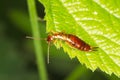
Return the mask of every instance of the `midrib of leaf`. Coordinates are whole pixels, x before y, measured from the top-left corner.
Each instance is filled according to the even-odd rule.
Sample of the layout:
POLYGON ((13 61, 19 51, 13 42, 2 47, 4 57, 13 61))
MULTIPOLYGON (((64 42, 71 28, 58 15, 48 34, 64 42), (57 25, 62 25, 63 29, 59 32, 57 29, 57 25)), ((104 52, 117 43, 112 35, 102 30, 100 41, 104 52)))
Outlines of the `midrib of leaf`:
MULTIPOLYGON (((109 13, 113 16, 117 18, 120 18, 120 16, 117 16, 119 15, 111 12, 114 10, 111 10, 108 8, 109 7, 103 4, 99 2, 101 1, 95 0, 93 0, 94 2, 100 6, 102 6, 100 7, 109 13)), ((114 6, 118 7, 118 5, 117 4, 113 3, 114 4, 115 4, 114 6)), ((115 2, 116 0, 113 1, 115 2)))
MULTIPOLYGON (((120 19, 120 14, 119 17, 115 16, 115 13, 111 13, 111 10, 107 7, 101 3, 96 1, 97 0, 93 0, 94 4, 95 3, 108 13, 109 13, 110 16, 108 16, 110 20, 108 21, 112 24, 110 25, 113 25, 114 27, 115 23, 113 23, 112 17, 113 17, 118 20, 119 19, 120 19)), ((113 31, 114 31, 120 35, 120 31, 115 31, 117 30, 119 30, 113 27, 111 27, 113 31)), ((115 6, 118 7, 117 3, 115 6)), ((109 39, 113 39, 115 38, 111 38, 109 39)), ((120 44, 119 42, 116 44, 120 44)), ((118 23, 119 24, 120 26, 120 23, 118 23)), ((113 0, 115 1, 117 0, 113 0)), ((117 15, 118 15, 118 14, 117 13, 117 15)), ((120 29, 120 28, 119 27, 119 29, 120 29)), ((120 20, 119 20, 119 21, 120 21, 120 20)))
MULTIPOLYGON (((95 0, 94 1, 95 3, 98 4, 99 6, 110 14, 109 19, 110 19, 109 21, 110 21, 110 23, 112 23, 111 25, 115 25, 115 23, 113 23, 114 20, 112 20, 112 17, 114 17, 114 19, 117 19, 117 20, 120 19, 120 15, 119 15, 120 13, 118 14, 117 15, 119 15, 119 16, 116 16, 116 14, 115 13, 111 13, 111 11, 108 6, 103 5, 103 4, 95 0)), ((120 30, 119 31, 115 31, 118 30, 118 28, 120 29, 119 27, 118 27, 117 29, 113 27, 112 28, 114 31, 120 35, 120 30)), ((116 6, 117 8, 120 8, 117 4, 116 0, 114 0, 115 4, 114 6, 116 6)), ((120 23, 116 23, 120 25, 120 23)), ((117 44, 120 44, 120 43, 119 43, 120 41, 117 44)), ((111 38, 111 39, 114 39, 114 38, 111 38)), ((113 10, 112 10, 113 11, 113 10)), ((120 20, 119 20, 120 21, 120 20)))

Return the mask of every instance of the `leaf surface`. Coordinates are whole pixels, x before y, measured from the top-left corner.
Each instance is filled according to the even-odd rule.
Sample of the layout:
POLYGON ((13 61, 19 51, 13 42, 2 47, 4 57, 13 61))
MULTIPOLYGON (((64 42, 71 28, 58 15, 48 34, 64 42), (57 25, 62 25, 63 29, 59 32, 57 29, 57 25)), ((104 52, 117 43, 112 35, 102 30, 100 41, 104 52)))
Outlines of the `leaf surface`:
POLYGON ((45 10, 46 16, 45 18, 47 22, 47 32, 50 33, 59 32, 63 32, 67 34, 72 34, 79 37, 79 38, 83 40, 87 43, 94 47, 99 47, 97 51, 88 52, 82 51, 79 50, 72 47, 68 44, 67 45, 64 41, 58 40, 54 43, 57 47, 63 47, 64 50, 70 57, 71 58, 77 57, 79 61, 83 64, 84 64, 93 71, 97 68, 99 68, 103 71, 109 74, 111 74, 113 73, 119 77, 120 77, 120 0, 38 0, 45 6, 45 10))

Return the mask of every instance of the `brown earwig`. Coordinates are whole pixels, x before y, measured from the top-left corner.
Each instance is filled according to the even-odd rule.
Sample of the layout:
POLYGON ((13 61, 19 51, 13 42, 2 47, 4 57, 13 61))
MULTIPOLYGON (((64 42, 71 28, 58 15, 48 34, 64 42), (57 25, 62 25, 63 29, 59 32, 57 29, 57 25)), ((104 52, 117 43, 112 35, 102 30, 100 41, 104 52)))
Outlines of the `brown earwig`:
POLYGON ((47 41, 48 43, 52 42, 56 39, 58 39, 62 40, 66 42, 73 47, 79 49, 79 50, 88 52, 96 50, 94 49, 98 47, 92 47, 88 44, 86 43, 82 40, 76 36, 71 34, 59 33, 55 33, 57 34, 49 35, 48 34, 47 41))
MULTIPOLYGON (((48 43, 48 59, 47 57, 48 60, 47 60, 49 64, 49 48, 50 43, 55 41, 57 39, 62 40, 69 44, 71 46, 79 50, 88 52, 92 51, 96 51, 96 48, 99 48, 97 47, 92 47, 88 44, 86 43, 82 40, 76 36, 71 34, 66 34, 61 32, 59 33, 55 33, 51 35, 48 35, 47 39, 46 40, 48 43)), ((35 39, 32 37, 27 36, 26 38, 28 38, 35 39)))

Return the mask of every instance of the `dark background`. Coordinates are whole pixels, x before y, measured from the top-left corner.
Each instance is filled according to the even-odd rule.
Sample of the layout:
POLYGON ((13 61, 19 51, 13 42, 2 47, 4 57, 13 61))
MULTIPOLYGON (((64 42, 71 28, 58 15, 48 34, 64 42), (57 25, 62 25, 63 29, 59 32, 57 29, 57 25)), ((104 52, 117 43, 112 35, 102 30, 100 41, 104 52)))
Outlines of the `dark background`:
MULTIPOLYGON (((27 36, 31 36, 31 28, 29 19, 29 15, 27 5, 27 1, 25 0, 1 0, 0 3, 0 80, 39 80, 38 77, 38 73, 35 56, 33 42, 33 40, 28 39, 24 38, 27 36)), ((67 54, 63 52, 62 48, 58 49, 52 45, 50 47, 50 64, 47 64, 47 61, 46 63, 47 73, 48 71, 49 80, 64 80, 68 75, 75 70, 79 70, 82 66, 83 72, 79 77, 79 72, 75 74, 77 76, 78 74, 79 78, 75 80, 119 80, 116 76, 112 75, 112 77, 104 73, 99 70, 96 70, 94 73, 90 70, 85 67, 85 65, 81 65, 76 58, 75 58, 71 60, 67 54)), ((39 18, 43 18, 45 14, 44 11, 44 7, 37 1, 36 0, 36 4, 39 18)), ((40 22, 40 28, 42 29, 41 33, 41 37, 44 38, 48 37, 47 36, 45 29, 46 29, 45 22, 40 22)), ((46 61, 47 45, 46 41, 42 40, 42 45, 44 53, 44 57, 45 61, 46 61)))

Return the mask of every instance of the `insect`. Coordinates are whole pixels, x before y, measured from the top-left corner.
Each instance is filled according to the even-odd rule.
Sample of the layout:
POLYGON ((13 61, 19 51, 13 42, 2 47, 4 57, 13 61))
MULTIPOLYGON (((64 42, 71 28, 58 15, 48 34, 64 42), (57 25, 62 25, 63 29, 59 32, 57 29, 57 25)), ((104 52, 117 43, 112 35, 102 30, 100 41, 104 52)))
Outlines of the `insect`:
POLYGON ((47 40, 48 43, 52 42, 57 39, 63 40, 64 41, 69 44, 69 45, 82 51, 91 52, 89 51, 93 51, 96 50, 94 49, 98 47, 91 47, 89 44, 86 43, 82 40, 76 36, 71 34, 60 33, 56 33, 52 35, 48 35, 47 40))
MULTIPOLYGON (((49 48, 50 43, 54 42, 57 38, 58 39, 64 41, 70 45, 70 46, 82 51, 90 52, 91 51, 96 51, 96 48, 99 48, 97 47, 92 47, 88 44, 86 43, 82 40, 76 36, 71 34, 67 34, 60 32, 59 33, 55 33, 51 35, 48 35, 47 39, 46 37, 46 41, 48 42, 48 59, 47 57, 48 60, 47 60, 49 64, 49 48)), ((28 37, 27 35, 27 39, 28 38, 34 39, 32 37, 28 37)))

